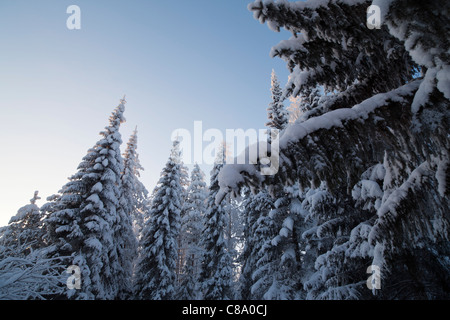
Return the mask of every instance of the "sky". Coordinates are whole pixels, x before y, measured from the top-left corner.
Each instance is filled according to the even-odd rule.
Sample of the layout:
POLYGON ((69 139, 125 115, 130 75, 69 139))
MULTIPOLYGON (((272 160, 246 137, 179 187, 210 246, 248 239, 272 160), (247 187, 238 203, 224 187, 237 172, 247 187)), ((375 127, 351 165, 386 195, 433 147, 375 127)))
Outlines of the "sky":
MULTIPOLYGON (((125 93, 127 101, 125 115, 126 121, 121 128, 123 150, 132 131, 138 126, 138 151, 143 168, 141 179, 149 191, 153 190, 170 153, 172 133, 181 127, 193 133, 194 121, 202 121, 203 131, 213 128, 225 133, 226 129, 263 129, 267 116, 266 109, 270 101, 270 74, 274 68, 283 86, 286 82, 289 73, 283 60, 269 57, 270 48, 289 36, 288 32, 275 33, 259 23, 246 8, 250 0, 135 0, 131 1, 119 0, 0 0, 0 168, 0 226, 6 225, 19 208, 27 204, 37 189, 42 199, 36 203, 40 206, 45 203, 47 197, 58 192, 74 173, 85 154, 100 138, 99 133, 108 123, 108 118, 125 93), (71 4, 80 7, 80 29, 68 30, 66 22, 72 15, 66 11, 71 4)), ((202 169, 208 173, 212 166, 202 165, 202 169)))

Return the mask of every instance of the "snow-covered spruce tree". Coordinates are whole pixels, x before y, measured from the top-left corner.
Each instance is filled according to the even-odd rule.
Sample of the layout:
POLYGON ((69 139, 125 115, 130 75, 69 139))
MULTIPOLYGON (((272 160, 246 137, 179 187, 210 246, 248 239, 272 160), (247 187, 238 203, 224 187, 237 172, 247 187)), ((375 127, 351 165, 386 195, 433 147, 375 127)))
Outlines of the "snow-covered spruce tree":
MULTIPOLYGON (((255 233, 260 235, 259 251, 255 252, 257 259, 257 266, 252 275, 252 293, 256 299, 281 299, 285 300, 297 297, 299 274, 299 254, 296 231, 299 227, 294 225, 298 223, 297 212, 291 210, 291 204, 295 202, 298 195, 286 191, 283 186, 279 185, 271 189, 273 208, 267 215, 263 216, 257 215, 256 222, 262 224, 255 227, 255 233), (257 230, 260 226, 265 230, 257 230), (262 236, 268 237, 265 240, 262 236)), ((271 129, 284 130, 288 124, 288 118, 287 113, 282 104, 282 92, 274 72, 272 72, 272 101, 269 108, 269 121, 265 124, 271 129)), ((265 195, 264 191, 261 195, 265 195)))
POLYGON ((262 233, 257 233, 256 230, 261 224, 256 224, 261 217, 267 217, 273 206, 273 200, 266 190, 262 190, 254 195, 248 191, 243 193, 245 198, 244 203, 244 247, 239 258, 242 264, 242 270, 239 279, 240 288, 239 290, 240 298, 244 300, 253 300, 253 296, 251 292, 251 288, 253 284, 252 276, 256 269, 256 264, 258 260, 258 254, 261 248, 263 242, 268 239, 258 237, 262 233))
POLYGON ((280 131, 284 129, 287 125, 289 120, 287 111, 285 109, 283 103, 282 90, 279 82, 274 70, 272 70, 271 79, 271 101, 267 109, 268 113, 268 121, 266 124, 268 127, 280 130, 280 131))
POLYGON ((202 262, 202 269, 199 276, 199 283, 201 287, 202 295, 200 298, 206 300, 228 300, 233 299, 232 284, 232 278, 233 274, 232 265, 232 259, 228 247, 226 239, 227 214, 224 208, 225 203, 216 204, 216 196, 219 191, 218 176, 220 169, 224 166, 225 158, 225 145, 217 153, 216 160, 210 176, 210 182, 206 213, 204 217, 204 227, 201 239, 201 245, 204 251, 202 262))
POLYGON ((242 268, 242 263, 240 257, 240 253, 244 245, 244 220, 245 222, 244 213, 245 209, 243 205, 243 199, 239 197, 234 198, 229 196, 223 203, 223 207, 226 215, 225 240, 228 253, 231 259, 232 275, 232 283, 233 299, 239 299, 239 295, 240 287, 239 278, 242 268))
MULTIPOLYGON (((272 240, 277 233, 278 229, 273 220, 269 215, 269 211, 264 210, 260 215, 256 221, 254 229, 254 246, 252 254, 252 260, 254 260, 254 264, 251 276, 251 280, 250 295, 251 299, 258 300, 266 299, 269 300, 276 297, 270 295, 272 291, 269 289, 273 286, 274 289, 277 284, 276 278, 277 272, 277 264, 279 255, 275 247, 272 243, 272 240)), ((269 207, 273 205, 273 203, 266 203, 269 207)))
POLYGON ((268 194, 267 190, 263 189, 255 195, 251 194, 247 195, 247 199, 245 204, 246 214, 246 225, 244 230, 245 240, 245 244, 241 259, 243 260, 242 274, 240 279, 241 285, 241 295, 243 299, 261 300, 266 299, 270 300, 277 298, 278 290, 278 282, 280 279, 278 267, 282 253, 277 247, 277 243, 273 241, 277 236, 280 229, 277 224, 272 214, 275 207, 275 200, 268 194))
MULTIPOLYGON (((180 227, 181 229, 181 221, 183 220, 185 211, 183 211, 185 200, 186 202, 188 188, 190 183, 189 180, 189 170, 180 157, 180 182, 182 189, 182 193, 180 197, 181 203, 181 207, 182 209, 180 213, 180 227)), ((176 272, 177 280, 178 285, 181 280, 181 275, 183 271, 183 267, 186 261, 186 248, 183 243, 183 234, 180 230, 177 241, 178 252, 176 272)))
MULTIPOLYGON (((303 276, 302 282, 307 295, 307 299, 335 299, 364 298, 358 291, 364 286, 368 277, 365 273, 370 261, 364 251, 358 252, 362 255, 352 256, 346 256, 346 248, 349 244, 348 240, 351 233, 361 220, 369 219, 367 212, 355 210, 352 203, 348 197, 336 198, 328 189, 324 181, 319 188, 311 189, 306 192, 302 205, 305 220, 308 224, 301 237, 304 241, 303 276)), ((370 291, 366 289, 363 293, 367 293, 366 298, 370 298, 370 291)))
POLYGON ((141 181, 139 180, 140 176, 140 171, 144 170, 140 163, 137 151, 137 126, 127 142, 127 147, 123 155, 124 163, 124 169, 122 177, 122 197, 126 203, 122 205, 131 216, 133 224, 133 231, 136 238, 139 238, 144 222, 144 214, 147 209, 147 206, 149 202, 148 197, 149 192, 141 181))
POLYGON ((64 285, 67 279, 66 273, 64 272, 67 266, 62 262, 63 257, 51 258, 46 257, 47 250, 43 241, 44 233, 41 221, 42 215, 36 202, 40 198, 37 190, 29 204, 19 209, 16 215, 12 217, 9 224, 0 231, 0 300, 28 300, 41 299, 41 300, 63 295, 66 289, 64 285))
POLYGON ((44 233, 41 221, 42 215, 39 208, 35 202, 41 198, 38 195, 38 191, 36 191, 29 204, 22 207, 18 210, 17 214, 12 217, 11 218, 8 225, 2 228, 0 232, 0 246, 5 248, 5 250, 0 251, 0 259, 7 258, 1 255, 7 253, 15 257, 25 257, 33 251, 44 246, 43 239, 44 233))
POLYGON ((318 221, 316 234, 319 239, 328 234, 334 243, 316 258, 317 269, 308 287, 313 298, 382 298, 386 299, 445 298, 449 296, 449 241, 448 190, 447 185, 449 153, 449 141, 447 133, 449 114, 449 101, 446 83, 449 62, 443 39, 448 24, 448 3, 438 0, 431 6, 403 1, 385 1, 385 24, 379 30, 366 28, 366 10, 372 1, 347 1, 331 0, 318 3, 311 1, 291 3, 286 1, 256 1, 248 6, 261 22, 267 22, 272 29, 283 27, 295 35, 273 48, 272 53, 285 59, 292 71, 286 95, 295 95, 305 88, 321 85, 329 92, 337 92, 321 106, 321 112, 305 121, 288 126, 280 140, 280 170, 275 176, 260 176, 259 165, 237 166, 228 165, 222 169, 220 185, 223 193, 232 192, 237 193, 243 185, 254 184, 269 186, 299 182, 302 189, 324 187, 332 205, 336 198, 338 219, 331 217, 329 221, 318 221), (381 287, 372 295, 365 284, 367 267, 377 265, 381 271, 381 287), (374 184, 362 180, 370 180, 371 170, 380 163, 386 171, 382 183, 378 182, 382 193, 381 198, 374 184), (430 65, 435 71, 425 74, 425 79, 413 79, 414 72, 419 68, 430 70, 430 65))
MULTIPOLYGON (((297 237, 294 230, 294 221, 298 221, 296 213, 291 212, 290 204, 293 199, 292 194, 286 193, 282 186, 271 187, 271 197, 268 190, 262 190, 257 195, 249 194, 245 203, 246 217, 246 227, 245 234, 247 238, 242 258, 244 267, 241 279, 241 293, 243 297, 261 299, 291 299, 296 296, 295 289, 298 285, 295 280, 298 274, 299 264, 297 242, 297 237), (256 242, 252 238, 256 233, 260 236, 256 242), (269 213, 265 211, 269 208, 273 209, 269 213), (261 226, 265 230, 258 230, 261 226)), ((266 125, 271 129, 284 130, 288 124, 288 115, 282 104, 282 91, 274 71, 272 71, 271 84, 272 100, 269 106, 268 121, 266 125)))
POLYGON ((140 163, 137 151, 137 129, 136 127, 128 142, 127 147, 123 155, 124 163, 124 168, 121 178, 122 186, 121 190, 120 207, 118 211, 118 218, 114 232, 114 236, 118 253, 119 263, 122 267, 121 272, 123 273, 118 278, 122 281, 118 284, 119 288, 119 298, 124 299, 132 295, 132 286, 131 281, 134 267, 134 263, 137 256, 137 248, 138 244, 137 240, 140 235, 142 228, 145 211, 147 210, 147 198, 148 192, 145 187, 139 179, 139 171, 144 169, 140 163))
POLYGON ((286 300, 297 299, 301 297, 301 256, 299 242, 299 230, 303 230, 303 226, 299 212, 300 204, 298 188, 294 186, 277 193, 275 201, 272 199, 273 207, 270 211, 259 217, 256 223, 255 234, 259 243, 254 247, 259 248, 256 254, 257 259, 256 268, 252 276, 254 283, 252 287, 252 294, 255 299, 280 300, 286 300))
POLYGON ((190 183, 187 190, 187 195, 182 207, 180 236, 181 242, 181 250, 184 254, 182 269, 180 274, 179 285, 177 295, 177 299, 184 300, 189 300, 196 299, 198 294, 197 289, 197 281, 201 266, 201 259, 203 255, 203 251, 200 245, 200 241, 203 229, 204 216, 206 209, 207 186, 204 180, 205 176, 203 172, 196 163, 191 173, 190 183))
POLYGON ((49 198, 49 202, 41 208, 47 215, 44 222, 48 233, 47 239, 50 255, 55 256, 69 256, 65 261, 68 265, 75 265, 80 268, 82 282, 80 290, 67 290, 67 297, 71 299, 113 299, 117 298, 126 273, 120 263, 121 250, 117 246, 116 232, 122 227, 117 224, 124 223, 120 205, 123 165, 120 149, 122 141, 119 131, 120 125, 124 121, 125 99, 121 99, 120 103, 113 112, 109 119, 109 125, 100 133, 102 137, 88 152, 78 167, 78 172, 71 177, 58 194, 49 198))
POLYGON ((153 199, 149 214, 150 216, 145 223, 139 245, 139 258, 134 282, 135 298, 143 300, 170 300, 175 298, 176 288, 177 283, 176 273, 178 254, 178 245, 177 241, 179 237, 180 225, 180 219, 183 191, 181 184, 181 171, 179 142, 175 139, 169 159, 162 171, 161 176, 155 190, 153 199))

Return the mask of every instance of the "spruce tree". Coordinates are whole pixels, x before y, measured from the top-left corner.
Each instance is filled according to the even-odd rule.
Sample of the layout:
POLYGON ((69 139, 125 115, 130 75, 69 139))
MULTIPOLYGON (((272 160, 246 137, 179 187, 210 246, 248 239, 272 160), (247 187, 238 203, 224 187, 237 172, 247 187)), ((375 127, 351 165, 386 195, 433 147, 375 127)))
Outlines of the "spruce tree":
POLYGON ((133 231, 136 238, 139 238, 144 222, 144 214, 147 208, 149 202, 148 195, 148 191, 142 182, 139 180, 140 176, 140 171, 144 170, 140 162, 138 153, 137 152, 137 127, 136 127, 129 139, 126 150, 123 155, 124 163, 124 169, 122 177, 122 197, 125 204, 122 205, 131 217, 133 225, 133 231))
POLYGON ((201 266, 201 259, 203 255, 203 251, 200 245, 200 241, 203 229, 204 216, 206 209, 207 186, 204 180, 204 173, 196 163, 191 173, 190 183, 187 192, 186 198, 183 205, 181 220, 181 229, 180 234, 182 250, 184 257, 181 269, 179 291, 177 295, 177 299, 186 300, 191 300, 197 298, 197 281, 201 266))
POLYGON ((119 263, 122 267, 120 271, 119 279, 122 280, 118 283, 119 289, 119 298, 124 299, 130 296, 133 290, 131 282, 135 260, 137 256, 137 239, 142 228, 144 214, 146 209, 148 192, 145 187, 139 179, 139 171, 144 169, 140 164, 137 149, 137 127, 128 141, 126 150, 123 155, 124 163, 124 168, 121 178, 122 186, 121 190, 120 207, 118 211, 118 220, 115 226, 114 235, 118 252, 119 263))
POLYGON ((161 176, 155 190, 149 214, 149 218, 145 223, 139 245, 139 260, 137 266, 135 284, 135 295, 137 299, 148 300, 170 300, 175 298, 177 282, 176 273, 178 254, 178 245, 177 241, 179 237, 181 207, 182 203, 183 189, 181 185, 181 171, 179 141, 174 141, 173 147, 169 159, 161 173, 161 176))
POLYGON ((202 234, 201 242, 204 252, 202 264, 202 269, 199 277, 202 293, 202 299, 209 300, 228 300, 233 298, 232 285, 232 259, 227 245, 225 233, 226 233, 227 217, 223 202, 219 204, 216 203, 216 196, 219 191, 218 175, 225 162, 225 145, 219 151, 213 168, 211 172, 211 179, 207 201, 207 208, 204 220, 204 228, 202 234))
POLYGON ((0 254, 0 258, 7 258, 1 256, 2 253, 17 257, 25 257, 33 251, 44 246, 43 239, 44 234, 41 221, 42 215, 39 208, 36 204, 37 200, 41 199, 38 195, 38 191, 36 191, 32 199, 30 199, 30 204, 24 206, 19 209, 16 215, 11 218, 8 225, 1 230, 0 235, 0 246, 4 248, 0 254))
MULTIPOLYGON (((268 239, 272 239, 275 232, 275 228, 267 230, 265 219, 268 219, 268 215, 273 206, 273 200, 266 190, 261 190, 257 195, 247 194, 244 205, 245 211, 244 238, 244 247, 240 258, 242 265, 242 271, 239 279, 240 285, 240 295, 243 300, 251 300, 261 298, 263 294, 252 293, 252 288, 255 282, 254 278, 259 278, 262 276, 254 276, 257 266, 258 261, 264 254, 262 250, 263 245, 268 239)), ((263 260, 258 264, 260 265, 266 260, 263 260)))
POLYGON ((122 141, 119 131, 120 125, 124 121, 125 99, 121 99, 120 103, 113 112, 109 120, 109 125, 99 134, 103 137, 88 152, 78 167, 78 172, 71 177, 58 194, 49 198, 49 202, 41 208, 47 213, 45 224, 48 233, 47 238, 51 255, 58 256, 68 256, 67 265, 75 265, 80 268, 82 283, 80 290, 67 290, 67 296, 72 299, 113 299, 117 297, 124 275, 119 256, 121 250, 117 248, 116 233, 122 217, 120 204, 123 166, 120 148, 122 141))
POLYGON ((274 70, 272 70, 271 79, 271 101, 267 110, 268 112, 268 121, 265 125, 270 127, 282 131, 287 125, 289 120, 288 118, 288 114, 284 107, 283 102, 282 90, 280 86, 279 82, 274 70))
POLYGON ((310 218, 316 226, 303 232, 304 239, 311 248, 302 259, 316 255, 314 271, 304 283, 308 297, 316 299, 341 299, 354 298, 375 299, 406 298, 448 298, 449 225, 447 189, 448 138, 447 134, 449 95, 447 84, 449 59, 445 49, 444 30, 448 29, 448 2, 437 0, 432 6, 400 0, 387 2, 373 1, 383 6, 384 23, 379 30, 366 28, 366 10, 372 1, 346 1, 296 2, 258 0, 248 6, 255 17, 277 31, 282 27, 294 35, 272 49, 272 56, 279 56, 286 61, 291 72, 285 96, 294 95, 320 85, 331 94, 316 110, 320 111, 307 119, 289 126, 280 139, 280 169, 275 176, 259 175, 259 165, 237 166, 228 165, 222 169, 221 191, 237 193, 245 185, 275 188, 297 182, 303 190, 321 191, 323 198, 309 198, 310 218), (370 290, 366 287, 367 269, 373 265, 381 269, 381 289, 370 290), (383 165, 384 175, 371 175, 379 164, 383 165), (414 79, 418 69, 425 71, 424 79, 414 79))
POLYGON ((279 262, 279 252, 272 241, 278 230, 278 229, 269 213, 271 211, 265 210, 256 221, 254 235, 254 246, 252 256, 255 262, 251 276, 252 286, 251 284, 250 290, 251 298, 257 300, 267 300, 276 299, 278 296, 276 291, 278 291, 278 269, 277 262, 279 262))
POLYGON ((254 283, 252 287, 252 293, 256 299, 281 300, 289 300, 298 298, 300 294, 300 273, 301 269, 300 262, 299 241, 298 230, 302 228, 298 208, 299 202, 298 197, 299 195, 298 188, 291 187, 276 193, 276 200, 273 202, 271 210, 260 216, 256 223, 255 232, 257 239, 255 247, 260 249, 256 252, 257 261, 255 270, 252 276, 254 283))

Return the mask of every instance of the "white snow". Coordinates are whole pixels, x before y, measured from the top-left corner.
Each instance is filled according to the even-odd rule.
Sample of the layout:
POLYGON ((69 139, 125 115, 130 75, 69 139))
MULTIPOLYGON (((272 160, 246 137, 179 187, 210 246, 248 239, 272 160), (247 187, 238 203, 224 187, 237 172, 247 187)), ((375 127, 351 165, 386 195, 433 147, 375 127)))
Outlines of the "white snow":
POLYGON ((292 217, 288 217, 284 220, 283 225, 283 227, 287 228, 289 231, 293 231, 294 219, 293 221, 292 217))
POLYGON ((421 185, 425 177, 429 176, 431 172, 430 169, 430 164, 426 161, 419 166, 414 170, 411 173, 406 181, 399 187, 392 192, 384 201, 380 207, 377 211, 377 214, 379 218, 369 234, 369 242, 374 244, 378 235, 379 229, 379 225, 384 223, 387 221, 392 221, 396 218, 398 214, 397 209, 401 203, 403 199, 407 196, 410 190, 413 190, 421 185))
POLYGON ((445 197, 445 195, 447 187, 447 176, 448 164, 449 162, 448 157, 444 157, 444 159, 439 161, 438 164, 435 176, 438 182, 438 191, 441 197, 445 197))
POLYGON ((91 189, 91 192, 94 193, 99 193, 103 190, 103 186, 101 182, 96 183, 91 189))
POLYGON ((102 250, 103 246, 100 241, 96 238, 91 238, 93 237, 89 238, 84 241, 86 246, 90 247, 91 248, 95 249, 100 252, 102 250))
POLYGON ((437 71, 436 76, 437 82, 438 80, 437 86, 438 90, 440 90, 444 95, 447 99, 450 99, 450 66, 448 65, 443 65, 441 69, 437 71))
POLYGON ((414 97, 413 102, 411 106, 412 113, 417 113, 423 105, 424 106, 428 101, 431 93, 432 93, 435 87, 435 80, 437 72, 435 68, 434 68, 427 70, 427 71, 423 81, 419 87, 414 97))

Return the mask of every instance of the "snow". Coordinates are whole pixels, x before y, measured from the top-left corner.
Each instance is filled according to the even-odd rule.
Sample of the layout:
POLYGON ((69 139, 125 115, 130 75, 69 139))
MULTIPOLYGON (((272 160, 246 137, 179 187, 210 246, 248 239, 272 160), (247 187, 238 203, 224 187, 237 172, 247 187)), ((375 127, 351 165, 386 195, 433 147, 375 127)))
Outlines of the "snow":
POLYGON ((385 176, 386 172, 386 171, 383 165, 382 164, 378 164, 373 167, 372 172, 369 179, 372 180, 383 180, 385 176))
POLYGON ((352 191, 352 195, 353 199, 357 200, 361 200, 365 201, 369 199, 373 199, 376 201, 372 204, 371 202, 369 205, 364 206, 364 209, 369 209, 373 206, 377 210, 381 204, 381 200, 384 194, 380 187, 378 183, 372 180, 361 180, 354 188, 352 191))
POLYGON ((290 39, 281 41, 275 46, 271 48, 270 55, 271 58, 277 56, 279 51, 288 50, 291 52, 295 51, 299 51, 307 54, 308 50, 304 47, 304 43, 307 43, 306 39, 303 34, 300 34, 296 37, 291 37, 290 39))
POLYGON ((292 218, 293 217, 288 217, 284 220, 283 225, 283 227, 286 227, 289 231, 293 231, 294 221, 292 218))
POLYGON ((413 113, 416 113, 421 109, 419 108, 423 106, 428 102, 430 94, 432 93, 435 87, 436 69, 433 68, 428 70, 422 83, 421 84, 414 97, 412 105, 411 104, 411 109, 413 113))
POLYGON ((103 188, 103 186, 101 182, 97 182, 91 189, 91 192, 94 193, 98 193, 102 192, 103 188))
POLYGON ((430 165, 426 160, 414 170, 411 173, 408 178, 401 186, 396 189, 384 200, 382 204, 377 211, 378 218, 377 222, 369 235, 369 243, 376 243, 379 233, 379 226, 386 223, 391 223, 395 220, 398 215, 397 209, 401 204, 401 203, 407 196, 410 191, 418 187, 422 184, 424 178, 430 175, 430 165))
POLYGON ((267 24, 269 28, 270 29, 275 32, 279 32, 279 27, 278 23, 277 23, 273 21, 268 21, 267 24))
POLYGON ((35 212, 38 214, 39 214, 39 209, 36 205, 32 204, 28 204, 30 205, 25 205, 24 207, 20 208, 15 216, 12 216, 9 222, 9 224, 22 220, 28 215, 35 212))
POLYGON ((438 191, 441 197, 445 197, 446 192, 447 188, 447 181, 448 177, 447 173, 448 169, 448 165, 449 161, 448 157, 446 157, 442 160, 438 161, 438 164, 435 176, 438 182, 438 191))
POLYGON ((280 233, 279 231, 280 236, 287 238, 289 235, 289 231, 286 227, 282 227, 284 228, 281 228, 280 233))
POLYGON ((45 296, 58 294, 62 294, 66 289, 62 284, 66 279, 65 275, 61 274, 60 270, 64 267, 62 262, 62 258, 49 259, 44 257, 44 249, 31 254, 25 258, 19 258, 10 256, 0 261, 0 300, 37 300, 35 299, 45 300, 45 296))
MULTIPOLYGON (((351 6, 362 3, 366 2, 366 0, 315 0, 290 2, 286 0, 279 1, 269 0, 263 0, 262 3, 266 5, 273 3, 282 4, 292 9, 297 9, 301 10, 306 8, 313 9, 317 9, 321 7, 328 8, 330 3, 342 3, 351 6)), ((248 7, 249 10, 253 10, 253 8, 261 6, 261 0, 257 0, 254 2, 249 4, 248 7)))
POLYGON ((450 65, 446 65, 441 67, 441 69, 437 71, 436 75, 437 83, 437 87, 444 95, 447 99, 450 99, 450 65))
POLYGON ((98 194, 93 194, 86 199, 86 200, 92 203, 97 206, 99 206, 101 202, 100 198, 99 198, 98 194))
POLYGON ((351 108, 344 108, 331 111, 323 115, 309 119, 301 123, 294 123, 292 126, 288 127, 285 133, 280 139, 280 148, 283 149, 287 147, 291 143, 296 142, 304 138, 306 135, 321 129, 329 129, 333 127, 341 127, 346 121, 358 119, 365 119, 378 108, 387 104, 389 100, 397 99, 402 96, 410 94, 418 88, 420 81, 415 81, 390 92, 376 95, 351 108))
MULTIPOLYGON (((297 96, 299 93, 301 88, 306 84, 315 76, 317 71, 315 70, 302 70, 297 64, 289 77, 288 82, 286 85, 286 88, 293 87, 295 88, 293 92, 292 91, 292 96, 297 96)), ((319 70, 319 67, 316 69, 319 70)))
POLYGON ((99 163, 98 163, 94 165, 93 169, 96 170, 100 171, 103 170, 103 166, 99 163))

